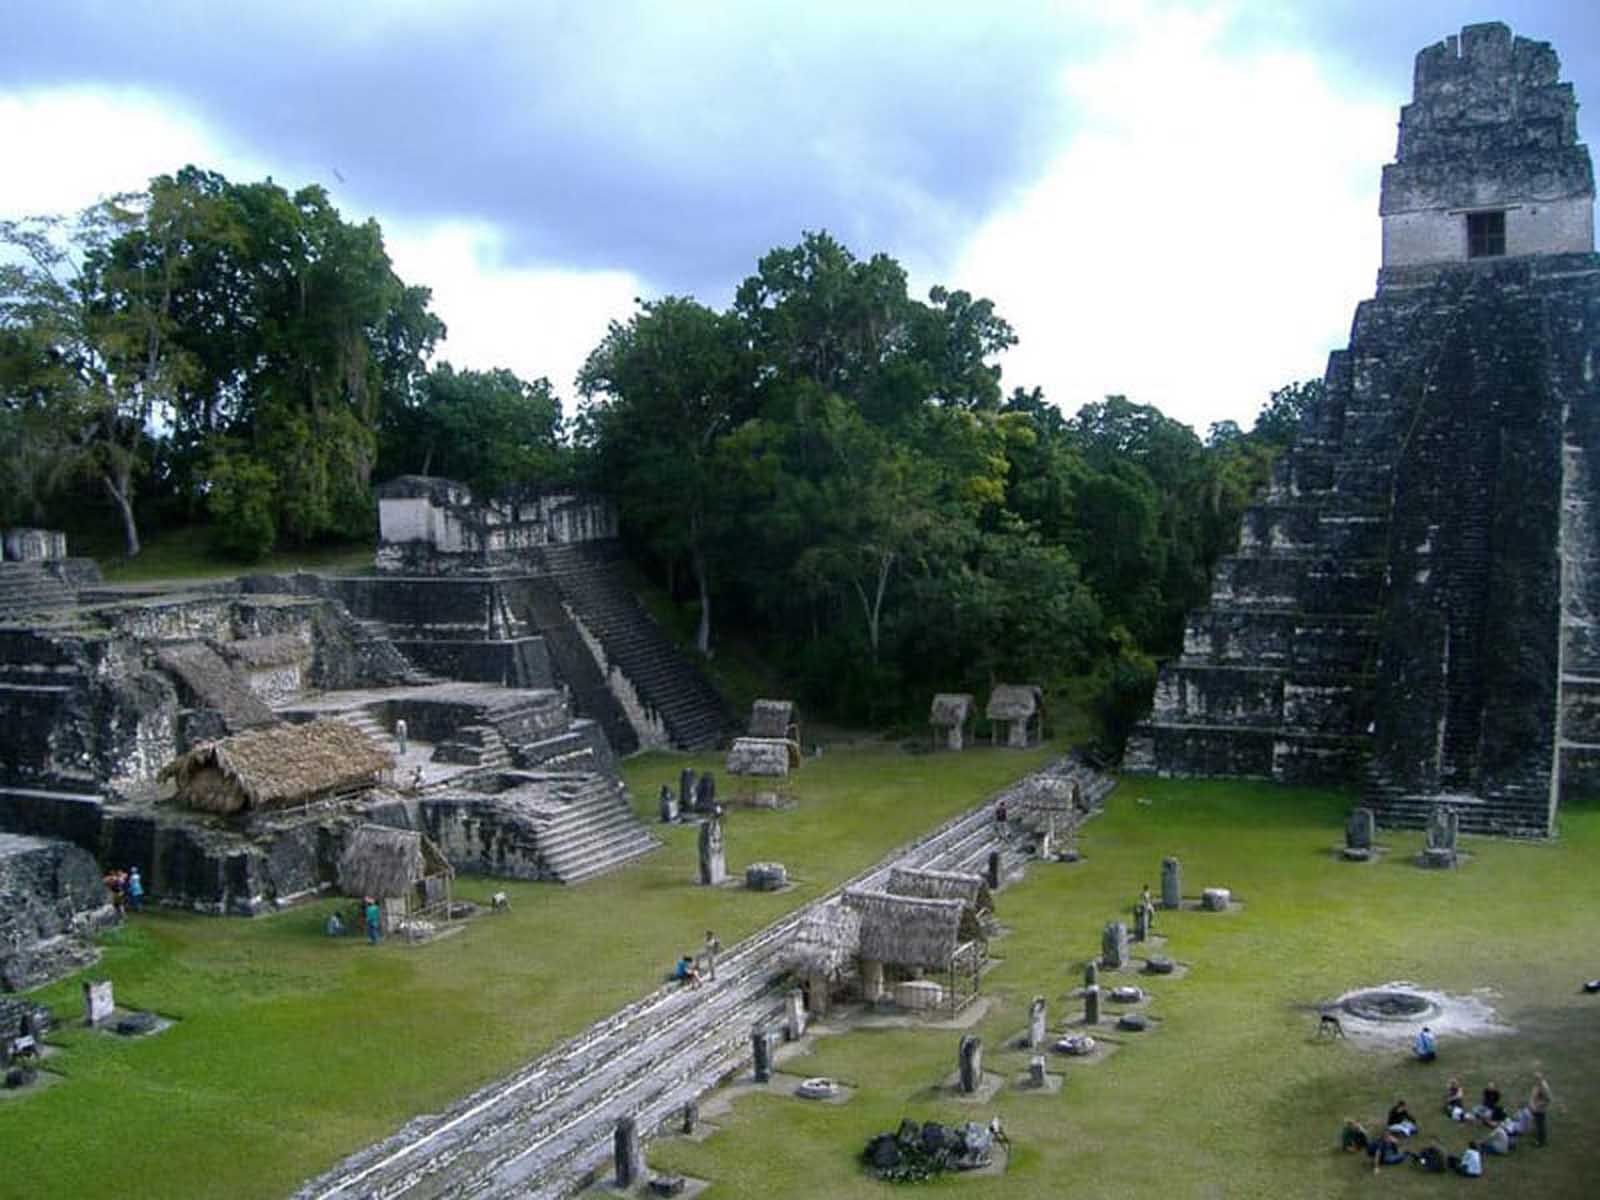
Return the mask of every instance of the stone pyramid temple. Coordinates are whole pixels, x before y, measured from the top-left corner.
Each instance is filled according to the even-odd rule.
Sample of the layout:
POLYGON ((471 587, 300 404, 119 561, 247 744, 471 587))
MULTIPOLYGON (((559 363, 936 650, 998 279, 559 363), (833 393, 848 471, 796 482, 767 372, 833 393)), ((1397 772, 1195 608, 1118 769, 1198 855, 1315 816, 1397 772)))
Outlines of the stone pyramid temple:
POLYGON ((1588 150, 1577 141, 1576 100, 1552 48, 1495 23, 1470 26, 1416 56, 1413 100, 1401 110, 1398 151, 1382 178, 1383 258, 1375 296, 1357 307, 1349 347, 1330 356, 1321 405, 1305 415, 1296 445, 1278 461, 1268 493, 1246 514, 1238 552, 1219 563, 1208 607, 1189 614, 1182 657, 1162 669, 1152 715, 1129 742, 1127 766, 1171 775, 1263 777, 1286 781, 1359 783, 1383 825, 1420 826, 1436 802, 1454 806, 1464 829, 1534 837, 1553 834, 1559 798, 1600 784, 1600 571, 1593 527, 1600 518, 1600 257, 1594 253, 1594 181, 1588 150))

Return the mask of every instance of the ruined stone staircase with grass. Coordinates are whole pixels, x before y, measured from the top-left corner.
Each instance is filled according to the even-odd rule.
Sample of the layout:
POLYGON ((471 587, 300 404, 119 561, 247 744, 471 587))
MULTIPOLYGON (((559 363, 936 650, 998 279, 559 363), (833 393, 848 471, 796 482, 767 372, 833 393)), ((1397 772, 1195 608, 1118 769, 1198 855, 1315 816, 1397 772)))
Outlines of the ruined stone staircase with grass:
MULTIPOLYGON (((718 961, 717 978, 698 990, 669 984, 612 1014, 508 1077, 479 1090, 441 1114, 415 1118, 394 1136, 357 1154, 297 1192, 299 1200, 352 1200, 357 1197, 451 1200, 532 1197, 548 1200, 570 1196, 607 1173, 615 1121, 632 1115, 646 1137, 749 1062, 751 1029, 778 1023, 790 983, 781 958, 791 936, 813 906, 805 906, 728 949, 718 961)), ((1020 870, 1023 854, 997 831, 992 808, 1003 792, 903 848, 813 904, 835 903, 846 888, 882 886, 894 866, 978 870, 997 847, 1020 870)), ((1114 784, 1080 765, 1061 762, 1046 770, 1077 776, 1096 803, 1114 784)))
POLYGON ((660 847, 660 840, 634 816, 621 783, 611 776, 585 772, 543 775, 549 784, 548 800, 541 803, 536 823, 538 854, 550 877, 564 884, 575 884, 612 870, 660 847))
POLYGON ((76 600, 75 593, 58 577, 36 562, 2 562, 0 566, 0 624, 21 623, 31 618, 72 606, 76 600))

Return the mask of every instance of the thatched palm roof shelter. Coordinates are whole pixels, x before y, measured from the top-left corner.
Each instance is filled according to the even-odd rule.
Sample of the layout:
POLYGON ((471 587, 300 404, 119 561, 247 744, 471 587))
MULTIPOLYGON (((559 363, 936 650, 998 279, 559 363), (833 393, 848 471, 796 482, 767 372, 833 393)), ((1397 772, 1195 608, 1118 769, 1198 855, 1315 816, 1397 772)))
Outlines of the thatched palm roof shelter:
POLYGON ((862 958, 905 968, 935 970, 948 970, 963 940, 961 934, 962 920, 969 907, 959 900, 898 896, 882 891, 851 889, 844 893, 842 901, 860 914, 859 954, 862 958))
POLYGON ((1066 831, 1074 824, 1076 817, 1073 802, 1073 783, 1071 779, 1056 775, 1036 774, 1018 783, 1007 797, 1009 814, 1019 825, 1036 830, 1044 830, 1053 818, 1058 831, 1066 831))
POLYGON ((993 899, 983 876, 975 873, 941 871, 897 866, 892 868, 885 890, 894 895, 942 899, 956 899, 977 911, 992 911, 993 899))
POLYGON ((750 736, 756 738, 798 739, 798 712, 793 702, 780 700, 758 699, 753 702, 749 728, 750 736))
POLYGON ((945 728, 964 725, 971 717, 975 706, 974 696, 969 693, 939 693, 934 696, 931 708, 930 722, 934 727, 945 728))
POLYGON ((729 775, 779 778, 787 776, 791 768, 799 767, 799 747, 787 739, 745 737, 734 739, 724 763, 729 775))
POLYGON ((1003 685, 996 685, 991 694, 986 710, 986 717, 992 721, 1008 721, 1031 718, 1042 711, 1042 689, 1035 685, 1003 685))
POLYGON ((273 724, 278 719, 268 706, 252 692, 246 680, 204 642, 188 642, 159 647, 155 654, 157 664, 179 680, 189 702, 196 707, 212 709, 220 713, 225 727, 230 733, 273 724))
POLYGON ((836 982, 850 971, 858 950, 862 917, 859 911, 843 903, 831 903, 814 906, 794 932, 785 955, 785 964, 788 969, 803 976, 836 982))
POLYGON ((298 725, 278 725, 199 745, 162 768, 161 777, 175 779, 180 804, 220 814, 290 807, 333 795, 375 785, 395 765, 393 756, 372 742, 359 728, 334 718, 298 725))
POLYGON ((420 832, 369 824, 357 827, 349 837, 338 864, 338 880, 341 893, 348 896, 369 896, 383 898, 409 896, 414 887, 432 876, 453 877, 453 870, 435 844, 420 832))

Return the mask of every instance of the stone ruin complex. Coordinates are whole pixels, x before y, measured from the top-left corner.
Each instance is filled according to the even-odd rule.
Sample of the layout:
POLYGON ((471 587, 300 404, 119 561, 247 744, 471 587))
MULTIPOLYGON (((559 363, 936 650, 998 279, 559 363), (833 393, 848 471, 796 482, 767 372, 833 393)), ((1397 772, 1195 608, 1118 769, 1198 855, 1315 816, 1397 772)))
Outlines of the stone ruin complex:
POLYGON ((1169 774, 1267 777, 1291 782, 1360 781, 1381 824, 1421 827, 1436 801, 1450 802, 1467 831, 1549 835, 1560 795, 1600 782, 1600 582, 1593 525, 1600 516, 1600 259, 1594 252, 1592 163, 1577 138, 1575 98, 1550 45, 1516 37, 1502 24, 1481 24, 1422 51, 1416 60, 1413 102, 1402 108, 1397 156, 1382 176, 1383 259, 1375 296, 1358 307, 1348 348, 1330 356, 1322 402, 1304 415, 1297 444, 1276 463, 1269 492, 1245 516, 1238 553, 1217 565, 1210 605, 1189 615, 1182 658, 1162 669, 1152 716, 1129 743, 1127 766, 1169 774))
MULTIPOLYGON (((344 843, 364 822, 415 830, 433 840, 454 869, 572 883, 622 863, 660 844, 630 812, 614 759, 646 745, 705 746, 720 740, 729 718, 716 693, 648 618, 621 580, 614 513, 604 501, 543 493, 501 504, 475 504, 465 489, 445 481, 408 478, 383 488, 377 574, 258 576, 183 586, 104 585, 92 561, 67 558, 61 536, 6 537, 0 581, 0 831, 25 837, 11 846, 42 880, 40 846, 67 864, 73 846, 106 869, 139 866, 150 902, 246 915, 332 886, 344 843), (350 773, 350 736, 380 748, 369 769, 350 773)), ((78 897, 74 885, 38 891, 43 907, 28 917, 30 946, 93 922, 105 896, 78 897)))

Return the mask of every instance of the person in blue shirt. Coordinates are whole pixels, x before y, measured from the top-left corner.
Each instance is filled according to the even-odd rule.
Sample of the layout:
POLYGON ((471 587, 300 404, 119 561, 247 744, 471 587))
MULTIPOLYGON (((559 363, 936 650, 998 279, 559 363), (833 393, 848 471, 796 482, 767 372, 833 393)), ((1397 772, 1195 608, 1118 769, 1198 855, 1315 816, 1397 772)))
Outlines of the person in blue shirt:
POLYGON ((1434 1036, 1428 1026, 1424 1026, 1417 1034, 1413 1044, 1414 1054, 1419 1061, 1426 1062, 1433 1062, 1437 1056, 1437 1050, 1434 1036))
POLYGON ((130 906, 135 912, 142 911, 144 888, 138 866, 133 866, 129 872, 127 886, 127 893, 130 906))
POLYGON ((364 907, 364 913, 367 936, 370 944, 376 945, 381 938, 381 928, 382 910, 376 899, 370 896, 365 898, 364 907))

